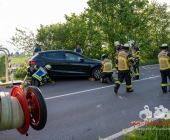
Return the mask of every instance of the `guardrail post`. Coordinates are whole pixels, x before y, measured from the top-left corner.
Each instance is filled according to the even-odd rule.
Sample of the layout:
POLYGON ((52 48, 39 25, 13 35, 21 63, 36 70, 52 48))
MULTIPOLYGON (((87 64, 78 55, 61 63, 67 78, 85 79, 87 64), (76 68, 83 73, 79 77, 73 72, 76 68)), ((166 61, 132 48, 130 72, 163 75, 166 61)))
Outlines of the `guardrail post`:
MULTIPOLYGON (((8 49, 3 47, 0 47, 0 50, 6 50, 8 53, 8 61, 10 70, 11 80, 11 86, 13 86, 13 74, 11 66, 11 62, 10 53, 8 49)), ((8 68, 7 71, 8 73, 8 68)))

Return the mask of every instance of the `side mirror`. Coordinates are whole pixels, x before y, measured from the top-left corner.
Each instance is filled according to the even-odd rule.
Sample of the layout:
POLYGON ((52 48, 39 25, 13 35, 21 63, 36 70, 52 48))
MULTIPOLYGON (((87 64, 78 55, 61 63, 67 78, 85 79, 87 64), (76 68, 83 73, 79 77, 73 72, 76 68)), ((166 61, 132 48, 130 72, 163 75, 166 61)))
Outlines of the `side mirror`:
POLYGON ((81 58, 80 61, 83 62, 84 62, 84 58, 81 58))

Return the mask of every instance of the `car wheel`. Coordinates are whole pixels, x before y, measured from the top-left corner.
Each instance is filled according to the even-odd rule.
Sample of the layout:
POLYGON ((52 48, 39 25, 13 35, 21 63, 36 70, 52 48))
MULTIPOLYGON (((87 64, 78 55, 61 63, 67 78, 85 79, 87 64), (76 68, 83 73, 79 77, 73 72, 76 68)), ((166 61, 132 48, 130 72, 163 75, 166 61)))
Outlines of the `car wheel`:
POLYGON ((92 72, 92 78, 96 78, 94 79, 99 80, 101 76, 102 72, 102 70, 98 68, 95 68, 92 72))

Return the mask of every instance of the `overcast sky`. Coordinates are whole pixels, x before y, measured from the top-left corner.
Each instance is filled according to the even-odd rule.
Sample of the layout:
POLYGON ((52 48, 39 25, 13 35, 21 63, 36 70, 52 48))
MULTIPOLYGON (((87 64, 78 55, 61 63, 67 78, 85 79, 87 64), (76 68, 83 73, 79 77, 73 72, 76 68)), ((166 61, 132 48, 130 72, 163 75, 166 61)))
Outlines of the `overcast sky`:
MULTIPOLYGON (((14 52, 15 46, 12 45, 6 42, 7 40, 9 41, 11 37, 15 35, 15 28, 23 29, 25 27, 34 31, 41 26, 40 25, 40 24, 47 25, 51 24, 60 23, 58 22, 64 23, 65 21, 64 15, 66 14, 70 16, 72 12, 78 14, 84 11, 84 7, 86 8, 88 7, 87 2, 89 0, 0 0, 0 45, 3 45, 3 47, 7 47, 11 51, 9 52, 14 52)), ((170 0, 156 0, 160 3, 167 2, 170 6, 170 0)))

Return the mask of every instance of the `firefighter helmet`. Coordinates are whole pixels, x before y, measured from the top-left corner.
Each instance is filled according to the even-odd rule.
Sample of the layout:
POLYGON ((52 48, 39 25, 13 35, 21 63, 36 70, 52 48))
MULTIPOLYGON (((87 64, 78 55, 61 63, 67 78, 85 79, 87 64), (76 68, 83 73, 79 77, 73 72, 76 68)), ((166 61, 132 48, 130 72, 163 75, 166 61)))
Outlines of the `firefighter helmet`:
POLYGON ((39 42, 36 44, 41 46, 42 44, 42 42, 39 42))
POLYGON ((50 65, 46 65, 45 67, 48 71, 49 69, 50 71, 51 67, 50 65))
POLYGON ((133 40, 130 40, 129 43, 130 44, 134 44, 137 43, 133 40))
POLYGON ((116 46, 120 45, 122 44, 118 41, 115 41, 114 44, 116 46))
POLYGON ((103 59, 108 57, 108 54, 103 54, 102 56, 102 60, 103 59))
POLYGON ((167 43, 163 43, 160 47, 161 48, 168 48, 169 47, 167 43))
POLYGON ((126 47, 130 48, 131 46, 131 45, 127 43, 122 46, 125 47, 128 48, 126 47))

